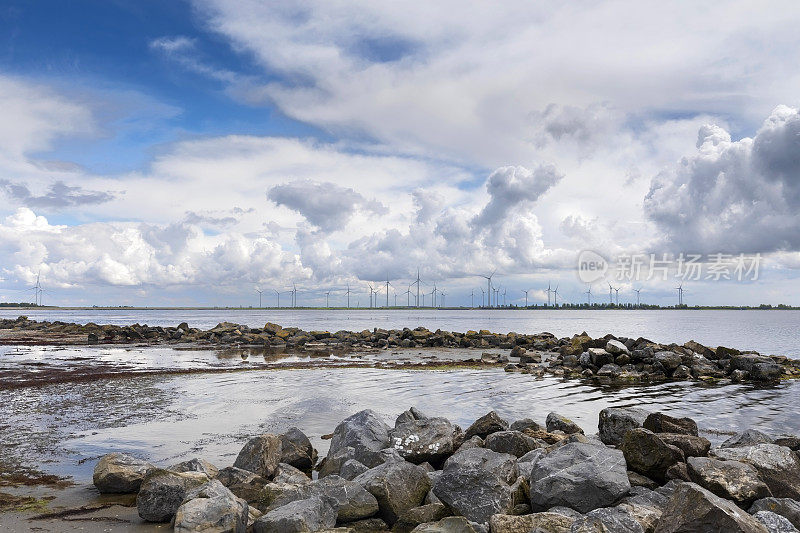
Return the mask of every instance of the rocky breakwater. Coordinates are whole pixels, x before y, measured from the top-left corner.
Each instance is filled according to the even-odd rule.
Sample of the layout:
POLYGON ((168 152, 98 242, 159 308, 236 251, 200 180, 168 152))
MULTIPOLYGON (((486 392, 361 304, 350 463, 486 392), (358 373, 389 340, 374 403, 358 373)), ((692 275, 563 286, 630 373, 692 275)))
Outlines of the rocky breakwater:
POLYGON ((384 531, 427 533, 457 532, 528 533, 650 532, 659 533, 696 532, 797 532, 800 525, 800 436, 773 437, 753 429, 736 435, 713 448, 692 419, 628 408, 607 408, 600 413, 598 435, 585 435, 583 428, 554 412, 542 424, 528 418, 510 423, 492 411, 464 430, 444 418, 427 416, 414 407, 398 416, 392 428, 370 409, 359 412, 339 423, 330 437, 330 450, 320 462, 308 438, 296 427, 286 433, 257 435, 245 444, 232 466, 220 469, 198 458, 163 469, 123 454, 106 454, 97 465, 93 481, 100 492, 136 492, 139 516, 150 522, 171 523, 176 531, 282 533, 320 531, 353 532, 384 531))

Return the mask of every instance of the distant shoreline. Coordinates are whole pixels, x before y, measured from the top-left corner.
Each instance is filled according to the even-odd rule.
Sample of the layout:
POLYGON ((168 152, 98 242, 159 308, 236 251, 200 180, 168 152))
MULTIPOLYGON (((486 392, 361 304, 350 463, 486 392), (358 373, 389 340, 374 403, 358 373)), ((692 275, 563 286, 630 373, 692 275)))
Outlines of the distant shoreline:
POLYGON ((219 306, 180 306, 174 307, 160 306, 62 306, 8 305, 0 303, 0 310, 49 311, 199 311, 225 310, 254 311, 381 311, 422 311, 427 310, 484 311, 545 311, 550 310, 565 311, 586 310, 609 311, 615 310, 634 311, 679 310, 768 310, 781 311, 790 310, 795 311, 800 310, 799 306, 697 306, 617 305, 600 304, 591 306, 568 304, 561 306, 527 306, 476 307, 462 306, 430 307, 399 306, 381 307, 323 307, 308 306, 286 307, 219 306))

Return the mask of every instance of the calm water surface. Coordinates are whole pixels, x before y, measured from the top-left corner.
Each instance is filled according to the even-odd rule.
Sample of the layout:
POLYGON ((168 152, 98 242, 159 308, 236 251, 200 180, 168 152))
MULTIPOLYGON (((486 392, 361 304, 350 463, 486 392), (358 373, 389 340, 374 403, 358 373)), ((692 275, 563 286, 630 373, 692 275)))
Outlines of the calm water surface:
MULTIPOLYGON (((136 323, 152 325, 173 326, 185 321, 193 327, 209 328, 224 320, 261 328, 267 321, 309 330, 347 330, 358 331, 377 327, 385 329, 423 326, 432 330, 439 329, 454 331, 486 329, 496 332, 538 333, 548 331, 558 336, 569 336, 585 331, 594 337, 609 334, 636 338, 640 336, 666 343, 693 340, 712 346, 723 345, 765 353, 800 357, 800 311, 782 310, 488 310, 436 310, 432 309, 356 310, 271 310, 244 309, 238 310, 33 310, 23 312, 32 319, 65 321, 83 323, 92 322, 125 325, 136 323)), ((0 318, 17 317, 22 311, 0 310, 0 318)))

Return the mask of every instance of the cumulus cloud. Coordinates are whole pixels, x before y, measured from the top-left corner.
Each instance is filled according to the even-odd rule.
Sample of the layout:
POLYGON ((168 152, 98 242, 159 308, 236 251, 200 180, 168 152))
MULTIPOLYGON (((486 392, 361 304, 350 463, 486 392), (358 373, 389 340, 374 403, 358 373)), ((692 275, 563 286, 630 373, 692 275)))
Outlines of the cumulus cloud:
POLYGON ((532 170, 519 166, 513 166, 502 167, 494 171, 488 178, 486 187, 490 200, 473 222, 479 226, 491 226, 504 218, 506 213, 519 204, 525 202, 535 202, 552 187, 562 180, 564 176, 553 164, 543 164, 532 170))
POLYGON ((543 147, 550 143, 556 143, 569 140, 583 150, 591 150, 601 143, 606 143, 619 125, 620 117, 608 105, 594 103, 584 107, 551 103, 539 112, 532 112, 530 116, 533 130, 532 141, 538 147, 543 147))
POLYGON ((796 108, 778 106, 763 124, 754 137, 733 141, 729 133, 720 127, 712 125, 705 126, 699 130, 696 152, 681 159, 678 163, 654 177, 644 203, 645 213, 663 233, 665 245, 677 250, 704 252, 769 252, 779 250, 800 250, 800 160, 800 117, 796 108))
POLYGON ((345 188, 329 182, 322 183, 309 180, 300 180, 272 187, 267 193, 267 197, 278 205, 286 207, 299 213, 311 223, 326 232, 343 229, 358 210, 362 210, 377 215, 383 214, 388 210, 385 206, 376 200, 369 200, 351 188, 345 188))
POLYGON ((79 186, 70 186, 61 181, 56 181, 49 186, 46 192, 38 195, 31 192, 29 188, 24 184, 7 180, 0 180, 0 190, 10 199, 29 207, 38 208, 53 209, 101 204, 113 200, 117 195, 112 192, 87 190, 79 186))

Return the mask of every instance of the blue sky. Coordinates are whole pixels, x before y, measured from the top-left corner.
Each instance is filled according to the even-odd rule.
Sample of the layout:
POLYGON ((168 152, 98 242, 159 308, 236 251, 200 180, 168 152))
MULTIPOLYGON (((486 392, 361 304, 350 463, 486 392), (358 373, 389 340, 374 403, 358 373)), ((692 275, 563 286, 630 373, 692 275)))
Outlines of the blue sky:
MULTIPOLYGON (((307 303, 320 303, 327 288, 361 287, 388 276, 406 285, 419 266, 428 284, 449 287, 448 303, 464 303, 481 284, 476 274, 499 270, 501 283, 519 304, 530 287, 530 301, 546 301, 546 283, 560 283, 565 297, 580 302, 587 287, 575 274, 579 252, 593 249, 608 257, 650 253, 763 253, 762 279, 754 283, 691 282, 690 302, 713 304, 794 303, 800 247, 796 232, 800 192, 798 85, 800 9, 792 1, 758 12, 747 2, 730 0, 717 7, 614 2, 577 6, 512 1, 492 8, 451 3, 376 3, 355 1, 331 4, 195 0, 183 2, 3 2, 0 14, 0 103, 7 112, 0 136, 0 299, 11 301, 41 273, 53 304, 239 304, 252 300, 255 286, 286 291, 293 281, 304 285, 307 303)), ((675 279, 619 281, 628 302, 641 287, 654 303, 673 304, 675 279)), ((602 293, 607 280, 598 280, 594 291, 602 293)))

